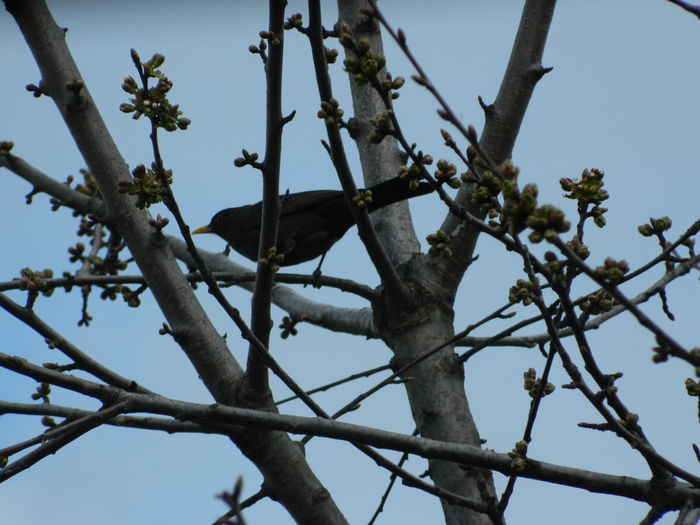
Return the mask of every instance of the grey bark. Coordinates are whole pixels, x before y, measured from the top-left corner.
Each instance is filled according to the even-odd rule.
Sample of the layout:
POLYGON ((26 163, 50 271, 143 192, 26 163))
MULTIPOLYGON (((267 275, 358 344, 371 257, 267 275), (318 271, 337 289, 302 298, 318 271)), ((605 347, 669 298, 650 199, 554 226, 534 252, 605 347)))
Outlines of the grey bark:
MULTIPOLYGON (((400 272, 411 289, 411 300, 394 301, 390 294, 384 294, 374 305, 375 323, 383 339, 393 352, 392 368, 396 369, 454 336, 454 298, 461 279, 471 260, 478 236, 478 231, 466 227, 454 216, 448 214, 441 229, 453 235, 453 258, 434 260, 427 257, 410 258, 415 232, 404 229, 405 222, 396 217, 386 218, 378 235, 385 240, 406 239, 402 253, 391 259, 403 262, 400 272)), ((542 75, 541 58, 555 2, 551 0, 531 0, 526 3, 508 67, 482 136, 481 147, 498 162, 509 157, 534 86, 542 75)), ((403 373, 411 411, 421 436, 437 440, 480 446, 479 433, 470 411, 464 388, 464 371, 451 345, 403 373)), ((382 179, 394 175, 400 164, 393 138, 387 137, 380 148, 368 144, 366 138, 369 118, 385 110, 376 94, 366 93, 371 88, 358 86, 351 81, 357 133, 356 139, 366 177, 376 177, 376 170, 383 170, 382 179)), ((496 498, 491 472, 478 469, 465 469, 454 463, 430 459, 429 474, 436 485, 483 503, 496 498)), ((340 20, 349 25, 355 38, 368 38, 373 51, 382 52, 381 36, 377 26, 360 13, 369 6, 366 0, 338 0, 340 20)), ((483 524, 492 523, 488 516, 442 501, 445 521, 448 525, 483 524)), ((471 187, 465 187, 458 195, 458 202, 477 215, 470 203, 471 187)))
MULTIPOLYGON (((42 89, 54 101, 97 184, 105 202, 107 222, 117 228, 127 244, 171 328, 176 340, 196 369, 200 377, 218 403, 235 405, 237 392, 244 377, 241 367, 234 359, 221 336, 216 332, 182 273, 163 235, 157 234, 148 223, 147 213, 135 207, 133 198, 118 192, 118 181, 131 178, 126 164, 113 141, 86 87, 82 86, 76 98, 66 87, 82 78, 67 48, 63 30, 57 26, 44 1, 27 2, 6 0, 5 5, 17 22, 33 54, 42 75, 42 89)), ((239 448, 258 467, 265 479, 265 487, 271 497, 280 502, 298 523, 346 524, 345 519, 307 464, 302 449, 283 432, 241 430, 230 436, 239 448)))

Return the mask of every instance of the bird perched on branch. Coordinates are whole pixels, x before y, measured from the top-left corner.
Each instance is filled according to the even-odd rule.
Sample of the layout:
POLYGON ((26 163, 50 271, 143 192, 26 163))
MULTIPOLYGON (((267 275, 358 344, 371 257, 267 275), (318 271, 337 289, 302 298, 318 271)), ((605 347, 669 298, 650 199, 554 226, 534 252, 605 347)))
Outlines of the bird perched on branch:
MULTIPOLYGON (((280 196, 281 209, 278 230, 277 253, 285 256, 280 266, 295 265, 322 256, 321 264, 326 253, 356 222, 341 190, 316 190, 283 195, 280 196)), ((225 209, 215 214, 208 225, 194 230, 192 234, 215 233, 228 242, 233 249, 252 261, 258 261, 258 249, 261 226, 262 202, 255 204, 225 209)), ((369 213, 388 205, 433 191, 432 186, 422 181, 413 190, 409 181, 396 177, 360 191, 364 205, 369 213)))

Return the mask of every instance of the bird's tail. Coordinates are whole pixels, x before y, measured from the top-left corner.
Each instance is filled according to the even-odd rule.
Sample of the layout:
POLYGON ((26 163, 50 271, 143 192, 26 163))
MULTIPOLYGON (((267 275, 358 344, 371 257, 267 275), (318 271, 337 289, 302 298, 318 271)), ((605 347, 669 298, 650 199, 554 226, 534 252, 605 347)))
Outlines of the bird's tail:
POLYGON ((372 193, 372 201, 367 208, 369 212, 392 204, 401 201, 430 193, 434 190, 427 182, 420 182, 417 188, 412 189, 408 180, 400 177, 396 177, 368 188, 372 193))

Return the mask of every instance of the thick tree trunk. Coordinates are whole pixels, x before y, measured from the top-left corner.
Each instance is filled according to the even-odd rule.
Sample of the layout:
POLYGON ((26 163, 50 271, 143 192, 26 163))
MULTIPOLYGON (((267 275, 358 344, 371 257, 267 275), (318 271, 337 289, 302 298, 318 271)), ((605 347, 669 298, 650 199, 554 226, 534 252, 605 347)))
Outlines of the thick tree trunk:
MULTIPOLYGON (((464 388, 464 370, 451 345, 447 347, 402 373, 413 417, 421 436, 442 441, 467 444, 477 447, 481 446, 480 437, 469 407, 464 388)), ((415 274, 406 276, 411 281, 421 283, 420 287, 414 287, 414 304, 375 304, 375 319, 385 341, 393 349, 392 369, 397 370, 428 351, 441 345, 453 336, 453 313, 450 299, 436 296, 431 291, 431 279, 419 278, 415 274)), ((435 485, 461 495, 479 504, 485 504, 484 497, 496 498, 491 471, 474 468, 470 468, 450 462, 431 460, 429 464, 429 474, 435 485)), ((492 523, 488 516, 463 507, 454 506, 442 501, 446 524, 472 525, 492 523)))

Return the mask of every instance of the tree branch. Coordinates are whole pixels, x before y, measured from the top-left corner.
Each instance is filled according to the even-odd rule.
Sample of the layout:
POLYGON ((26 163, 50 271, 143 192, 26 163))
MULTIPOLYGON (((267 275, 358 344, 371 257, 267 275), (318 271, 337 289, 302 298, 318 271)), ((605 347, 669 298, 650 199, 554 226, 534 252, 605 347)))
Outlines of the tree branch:
MULTIPOLYGON (((209 320, 183 275, 162 233, 149 224, 146 212, 136 208, 134 198, 120 192, 119 181, 131 180, 127 166, 117 149, 98 112, 65 43, 65 34, 56 24, 43 1, 24 2, 19 0, 6 0, 5 5, 17 22, 36 60, 42 75, 42 88, 54 101, 96 181, 105 203, 108 218, 114 221, 145 278, 169 324, 176 340, 185 352, 205 385, 218 402, 234 404, 243 376, 243 371, 209 320)), ((238 446, 260 470, 271 493, 296 520, 340 524, 346 522, 330 497, 311 470, 301 451, 284 433, 239 432, 231 435, 238 446), (279 454, 284 454, 288 461, 278 462, 279 454), (294 484, 286 483, 289 478, 296 479, 294 484), (327 497, 313 497, 322 493, 327 497)))
POLYGON ((135 207, 133 198, 119 192, 119 181, 131 179, 128 168, 116 147, 97 110, 65 43, 65 32, 56 24, 43 1, 27 3, 15 0, 6 0, 6 7, 14 17, 34 56, 41 72, 43 89, 54 101, 76 143, 104 198, 107 221, 114 221, 145 277, 166 318, 179 338, 180 343, 214 397, 222 401, 233 399, 234 388, 243 373, 233 359, 224 342, 209 321, 167 247, 154 233, 145 212, 135 207))
MULTIPOLYGON (((220 424, 208 425, 159 417, 141 417, 118 415, 104 421, 106 425, 139 429, 163 431, 169 434, 182 433, 215 434, 226 435, 230 433, 230 427, 220 424)), ((16 414, 60 417, 68 419, 78 419, 94 413, 93 411, 57 405, 53 403, 28 404, 0 401, 0 414, 16 414)), ((0 449, 0 457, 15 453, 11 447, 0 449)), ((39 437, 38 441, 33 444, 38 444, 43 437, 39 437)))
POLYGON ((676 5, 700 18, 700 7, 694 5, 687 2, 683 0, 666 0, 671 3, 676 5))
POLYGON ((105 407, 100 410, 50 430, 43 434, 40 446, 35 450, 10 463, 0 471, 0 483, 27 469, 49 455, 53 454, 71 442, 102 424, 107 420, 128 409, 129 401, 125 400, 114 405, 105 407))
MULTIPOLYGON (((350 76, 349 83, 353 106, 353 115, 348 124, 348 130, 358 149, 359 157, 366 186, 371 186, 396 175, 404 164, 395 136, 387 136, 378 144, 371 143, 368 138, 373 130, 368 120, 385 111, 384 103, 373 87, 369 84, 361 85, 350 76)), ((409 206, 407 201, 403 201, 375 211, 370 217, 380 241, 394 265, 404 263, 421 251, 414 229, 409 206)), ((378 24, 362 12, 370 6, 367 0, 337 1, 339 22, 348 24, 357 40, 365 39, 374 53, 384 56, 382 37, 378 24)), ((386 67, 380 73, 386 75, 386 67)), ((349 56, 346 48, 345 57, 349 56)))
MULTIPOLYGON (((330 146, 332 160, 345 194, 346 199, 358 227, 359 234, 387 292, 397 298, 405 297, 404 286, 375 232, 366 210, 359 208, 352 200, 358 193, 347 159, 344 148, 339 125, 335 118, 325 118, 325 124, 330 146)), ((323 31, 320 4, 319 0, 309 0, 309 16, 310 20, 308 33, 321 104, 332 104, 333 96, 323 42, 323 31)))
POLYGON ((39 334, 44 337, 48 344, 58 349, 74 362, 80 369, 89 373, 108 384, 129 391, 144 393, 152 393, 134 381, 119 375, 93 359, 62 336, 47 324, 31 310, 19 306, 5 295, 0 292, 0 306, 33 329, 39 334))
MULTIPOLYGON (((413 437, 327 419, 292 416, 219 405, 205 405, 174 400, 151 394, 126 393, 114 387, 99 385, 33 365, 20 358, 0 354, 0 365, 31 377, 99 398, 116 399, 127 403, 121 412, 145 412, 170 416, 181 421, 206 422, 237 426, 244 425, 299 434, 309 434, 348 441, 360 446, 371 446, 415 454, 425 458, 440 459, 495 470, 508 475, 514 472, 509 455, 481 449, 473 446, 413 437)), ((618 495, 642 501, 650 502, 657 498, 659 488, 652 482, 629 477, 604 474, 550 464, 529 459, 523 471, 517 472, 519 476, 581 488, 594 492, 618 495)), ((679 509, 689 501, 700 506, 700 490, 679 482, 675 482, 662 488, 668 509, 679 509)), ((691 475, 688 480, 695 485, 700 484, 700 478, 691 475)))
POLYGON ((72 189, 66 184, 60 183, 29 164, 21 158, 6 152, 0 154, 0 166, 5 167, 31 184, 37 190, 48 194, 61 201, 61 203, 81 213, 93 215, 100 218, 104 218, 105 212, 104 205, 101 200, 84 195, 72 189))
MULTIPOLYGON (((277 248, 271 253, 272 248, 277 246, 280 211, 279 188, 283 123, 282 110, 282 71, 284 51, 284 16, 286 1, 278 0, 270 0, 268 30, 269 55, 265 63, 266 83, 266 137, 265 156, 262 169, 263 181, 262 218, 259 242, 257 271, 251 306, 252 310, 251 327, 252 331, 265 348, 269 348, 270 334, 272 323, 270 315, 273 282, 276 265, 277 248)), ((267 368, 258 350, 251 345, 248 351, 247 366, 246 370, 248 377, 246 388, 250 392, 251 400, 270 398, 267 368)))

